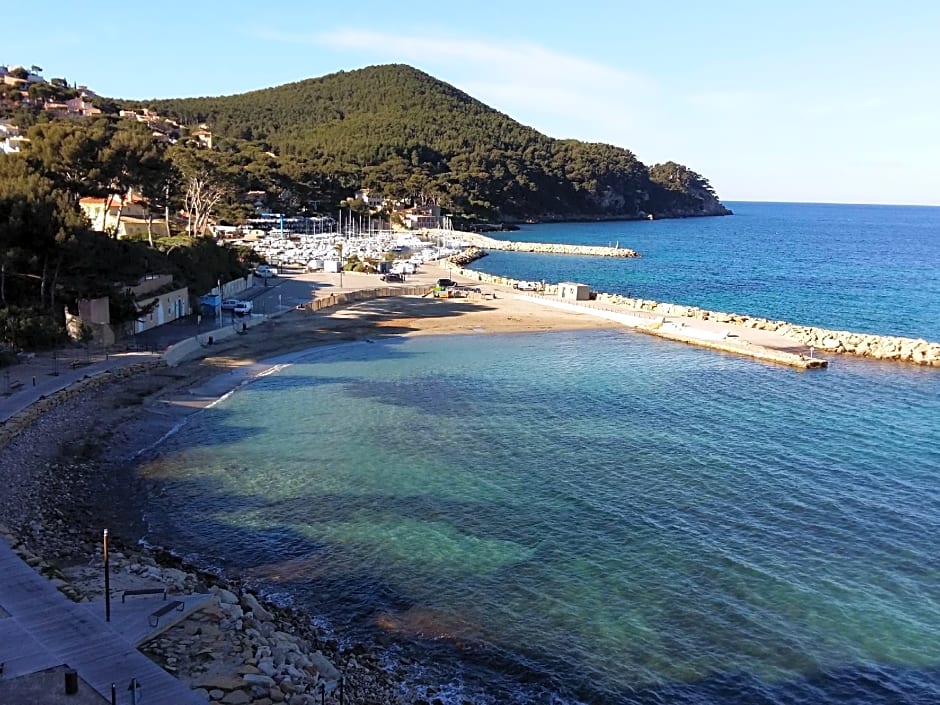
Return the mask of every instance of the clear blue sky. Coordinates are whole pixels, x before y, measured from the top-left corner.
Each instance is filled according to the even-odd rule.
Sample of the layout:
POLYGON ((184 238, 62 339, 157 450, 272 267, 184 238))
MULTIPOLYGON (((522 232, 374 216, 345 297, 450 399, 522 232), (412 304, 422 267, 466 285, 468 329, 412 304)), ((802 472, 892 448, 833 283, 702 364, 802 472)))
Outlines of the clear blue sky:
POLYGON ((707 176, 724 201, 747 200, 940 204, 940 3, 934 1, 730 2, 528 2, 351 2, 229 1, 93 4, 53 0, 41 4, 13 3, 4 7, 0 64, 41 65, 47 78, 64 77, 111 97, 138 98, 231 94, 375 64, 407 62, 550 136, 605 142, 631 149, 647 164, 674 159, 707 176))

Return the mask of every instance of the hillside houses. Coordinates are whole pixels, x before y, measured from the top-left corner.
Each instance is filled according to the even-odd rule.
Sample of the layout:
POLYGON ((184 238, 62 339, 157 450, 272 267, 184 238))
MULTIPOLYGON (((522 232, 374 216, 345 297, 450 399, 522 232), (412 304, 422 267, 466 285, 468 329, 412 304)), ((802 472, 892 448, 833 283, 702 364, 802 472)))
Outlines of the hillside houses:
POLYGON ((27 138, 21 134, 20 130, 15 125, 5 122, 0 122, 0 153, 7 154, 14 154, 20 152, 24 143, 28 142, 27 138))
POLYGON ((155 237, 167 237, 166 223, 163 219, 151 218, 146 200, 135 196, 132 191, 125 199, 118 195, 108 198, 87 197, 79 199, 79 206, 91 223, 93 228, 103 232, 113 233, 118 239, 129 238, 146 238, 151 231, 155 237))

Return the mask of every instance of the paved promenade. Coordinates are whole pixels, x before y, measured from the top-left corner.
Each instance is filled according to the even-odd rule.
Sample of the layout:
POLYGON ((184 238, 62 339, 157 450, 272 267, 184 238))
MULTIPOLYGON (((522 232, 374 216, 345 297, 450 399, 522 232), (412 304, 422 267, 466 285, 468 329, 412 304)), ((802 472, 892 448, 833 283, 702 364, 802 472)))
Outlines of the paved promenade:
MULTIPOLYGON (((140 683, 141 702, 151 705, 204 705, 204 699, 135 649, 134 643, 151 638, 200 606, 209 598, 201 595, 180 596, 187 609, 161 618, 158 627, 150 628, 148 615, 164 602, 160 598, 129 598, 123 605, 119 594, 112 601, 112 623, 106 623, 103 604, 81 604, 72 602, 48 580, 19 558, 5 542, 0 541, 0 646, 0 662, 4 665, 0 680, 0 702, 18 702, 11 693, 17 689, 17 679, 63 665, 75 670, 82 682, 110 703, 111 683, 116 685, 119 703, 131 703, 128 687, 133 677, 140 683)), ((64 679, 54 691, 44 696, 43 703, 59 702, 58 695, 64 694, 64 679)), ((71 702, 66 695, 61 702, 71 702)))

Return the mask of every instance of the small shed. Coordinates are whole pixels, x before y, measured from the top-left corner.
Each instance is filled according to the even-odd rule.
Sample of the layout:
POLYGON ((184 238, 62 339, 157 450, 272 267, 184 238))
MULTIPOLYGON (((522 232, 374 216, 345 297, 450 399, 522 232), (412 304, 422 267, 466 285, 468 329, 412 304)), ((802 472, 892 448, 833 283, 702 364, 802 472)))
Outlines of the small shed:
POLYGON ((557 285, 558 297, 564 300, 574 300, 581 301, 590 300, 591 289, 589 285, 579 283, 567 282, 562 282, 557 285))

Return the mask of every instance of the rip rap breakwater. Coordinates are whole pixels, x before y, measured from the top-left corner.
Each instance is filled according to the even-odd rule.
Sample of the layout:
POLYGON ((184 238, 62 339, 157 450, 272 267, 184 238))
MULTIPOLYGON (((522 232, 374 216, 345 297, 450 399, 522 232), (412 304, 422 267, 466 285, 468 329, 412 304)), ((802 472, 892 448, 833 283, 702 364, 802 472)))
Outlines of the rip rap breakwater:
MULTIPOLYGON (((877 360, 892 361, 940 368, 940 343, 897 336, 885 336, 799 325, 788 322, 738 314, 712 311, 695 307, 626 297, 618 294, 597 293, 595 302, 613 307, 655 316, 660 320, 668 317, 711 321, 776 333, 791 339, 796 343, 823 353, 844 354, 877 360)), ((486 283, 511 287, 519 280, 460 268, 454 270, 455 274, 486 283)), ((558 295, 558 285, 548 285, 543 293, 547 296, 558 295)))
POLYGON ((478 234, 461 232, 461 237, 466 241, 477 247, 487 250, 495 250, 549 254, 577 255, 601 257, 634 258, 641 256, 635 251, 627 248, 598 246, 585 246, 549 243, 520 242, 499 240, 478 234))
POLYGON ((476 246, 471 246, 459 253, 448 258, 448 261, 459 267, 463 267, 487 255, 487 252, 481 248, 476 246))

